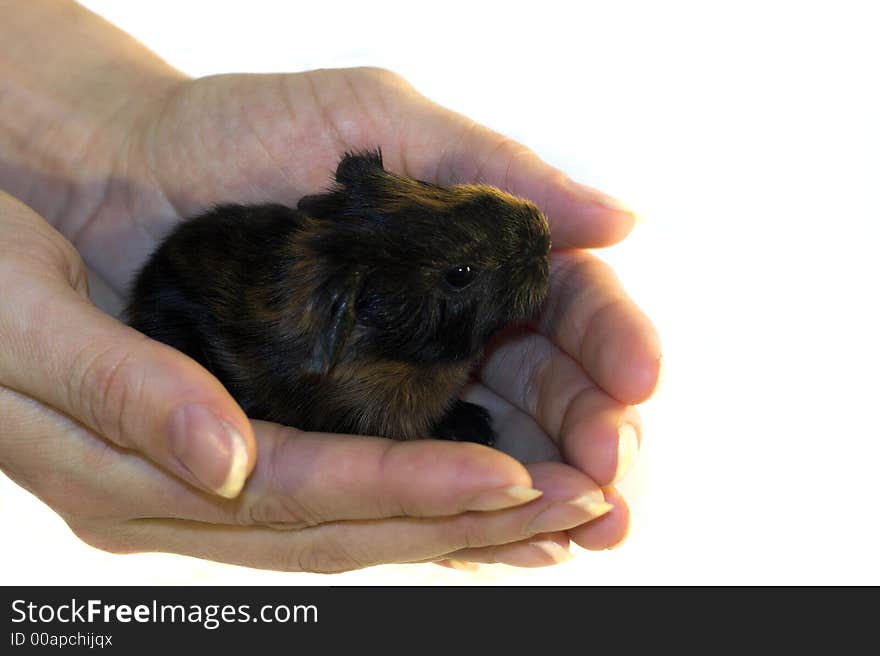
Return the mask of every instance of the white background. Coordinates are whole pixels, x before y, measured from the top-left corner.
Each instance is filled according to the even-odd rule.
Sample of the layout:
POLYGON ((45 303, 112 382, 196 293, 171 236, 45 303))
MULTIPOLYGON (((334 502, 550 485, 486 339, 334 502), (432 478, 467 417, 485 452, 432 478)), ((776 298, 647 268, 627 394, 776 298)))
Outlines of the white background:
POLYGON ((633 507, 633 528, 629 541, 617 551, 578 554, 573 562, 536 572, 491 565, 471 575, 432 566, 390 566, 334 576, 262 572, 166 555, 111 556, 79 543, 52 512, 6 479, 0 480, 0 521, 4 525, 0 582, 27 584, 133 584, 176 583, 339 584, 474 583, 621 584, 880 583, 877 464, 880 454, 875 408, 878 404, 878 237, 880 161, 877 22, 871 3, 825 2, 614 2, 443 3, 207 1, 121 2, 90 0, 84 3, 133 34, 192 76, 233 71, 280 71, 367 64, 396 69, 427 95, 528 144, 571 176, 618 195, 645 218, 625 243, 599 253, 616 266, 627 289, 654 319, 664 340, 666 377, 658 396, 643 407, 645 438, 641 459, 622 487, 633 507))

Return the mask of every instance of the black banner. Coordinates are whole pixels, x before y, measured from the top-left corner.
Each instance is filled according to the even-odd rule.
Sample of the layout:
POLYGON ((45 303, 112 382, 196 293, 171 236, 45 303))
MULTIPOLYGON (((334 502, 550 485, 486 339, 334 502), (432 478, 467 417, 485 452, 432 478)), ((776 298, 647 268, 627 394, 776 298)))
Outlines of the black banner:
POLYGON ((0 654, 96 652, 135 653, 188 653, 187 646, 199 647, 192 653, 220 654, 267 649, 294 652, 305 647, 321 648, 323 653, 349 653, 353 644, 370 652, 395 647, 417 652, 427 647, 471 654, 476 639, 490 641, 496 654, 503 644, 587 648, 599 641, 628 645, 638 635, 661 643, 682 645, 712 634, 709 644, 754 645, 753 636, 760 634, 763 647, 789 645, 800 636, 816 641, 819 633, 833 631, 838 648, 872 625, 873 604, 861 605, 856 594, 838 589, 662 588, 557 588, 455 587, 449 588, 281 587, 0 587, 0 613, 4 633, 0 637, 0 654))

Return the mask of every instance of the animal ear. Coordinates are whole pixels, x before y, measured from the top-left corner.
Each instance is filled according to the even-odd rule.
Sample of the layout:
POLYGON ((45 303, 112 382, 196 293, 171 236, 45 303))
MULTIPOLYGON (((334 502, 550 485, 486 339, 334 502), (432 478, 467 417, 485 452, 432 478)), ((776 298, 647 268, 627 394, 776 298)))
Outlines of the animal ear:
POLYGON ((366 177, 373 173, 384 172, 381 150, 378 146, 375 150, 371 150, 356 152, 346 152, 338 165, 335 176, 336 182, 349 187, 356 186, 366 177))
POLYGON ((316 331, 311 353, 307 359, 306 370, 310 373, 324 376, 333 369, 347 342, 353 329, 356 317, 355 306, 361 286, 361 272, 355 272, 348 277, 344 285, 335 288, 342 290, 326 295, 322 304, 326 310, 320 320, 312 328, 316 331))
POLYGON ((380 148, 374 150, 345 153, 338 165, 335 175, 337 186, 327 192, 305 196, 297 203, 297 209, 313 217, 326 218, 339 218, 365 202, 363 197, 369 194, 368 181, 372 178, 374 183, 379 174, 385 174, 380 148))

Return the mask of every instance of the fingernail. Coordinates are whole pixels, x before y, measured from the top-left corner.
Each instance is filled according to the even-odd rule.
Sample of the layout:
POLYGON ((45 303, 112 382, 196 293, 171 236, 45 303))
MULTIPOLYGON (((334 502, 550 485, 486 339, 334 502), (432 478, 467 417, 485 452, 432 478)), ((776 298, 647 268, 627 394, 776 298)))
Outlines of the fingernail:
POLYGON ((533 533, 543 533, 570 529, 593 520, 609 512, 614 507, 605 501, 588 494, 567 502, 557 503, 551 506, 536 517, 529 526, 529 531, 533 533))
POLYGON ((571 560, 573 556, 569 551, 556 542, 551 540, 539 540, 528 544, 547 555, 553 562, 557 564, 571 560))
POLYGON ((446 562, 449 567, 456 570, 467 572, 475 572, 479 570, 479 568, 477 564, 465 561, 455 560, 450 559, 446 561, 446 562))
POLYGON ((513 486, 506 488, 482 493, 470 501, 466 506, 466 510, 481 511, 493 511, 522 505, 540 497, 543 493, 542 491, 521 486, 513 486))
POLYGON ((553 564, 558 564, 569 560, 573 557, 568 550, 552 540, 546 539, 538 539, 534 541, 501 547, 497 550, 497 562, 516 567, 541 567, 553 564), (536 549, 539 553, 535 553, 536 549))
POLYGON ((666 375, 666 368, 664 359, 661 355, 658 361, 658 369, 656 389, 659 390, 664 383, 666 375))
POLYGON ((236 497, 244 486, 247 463, 247 451, 244 439, 230 424, 217 418, 211 411, 200 405, 188 404, 174 410, 170 422, 171 452, 202 486, 226 498, 236 497))
POLYGON ((617 483, 625 477, 637 457, 639 449, 638 435, 634 426, 628 423, 623 423, 618 430, 618 447, 617 464, 615 473, 612 483, 617 483))

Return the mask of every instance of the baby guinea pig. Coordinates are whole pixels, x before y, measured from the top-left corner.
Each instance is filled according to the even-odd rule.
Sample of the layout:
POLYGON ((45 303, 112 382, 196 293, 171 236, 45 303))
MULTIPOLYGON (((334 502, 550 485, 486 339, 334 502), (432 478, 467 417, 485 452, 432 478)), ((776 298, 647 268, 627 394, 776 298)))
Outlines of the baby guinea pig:
POLYGON ((532 316, 548 292, 550 235, 547 220, 534 205, 489 186, 467 184, 441 187, 385 171, 380 151, 344 155, 335 174, 336 185, 327 192, 302 198, 295 209, 277 204, 221 206, 180 224, 161 244, 135 279, 126 318, 132 327, 187 354, 215 374, 249 416, 312 431, 365 434, 400 439, 432 437, 492 444, 495 437, 487 411, 457 398, 488 338, 503 325, 532 316))

